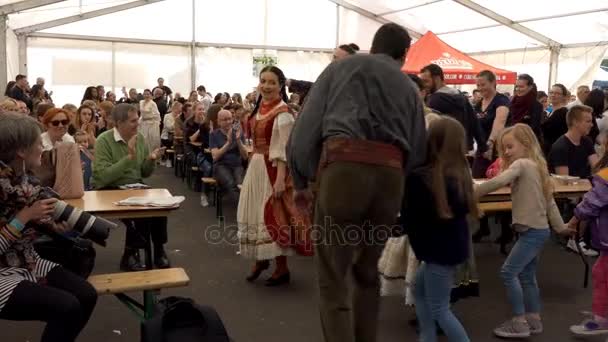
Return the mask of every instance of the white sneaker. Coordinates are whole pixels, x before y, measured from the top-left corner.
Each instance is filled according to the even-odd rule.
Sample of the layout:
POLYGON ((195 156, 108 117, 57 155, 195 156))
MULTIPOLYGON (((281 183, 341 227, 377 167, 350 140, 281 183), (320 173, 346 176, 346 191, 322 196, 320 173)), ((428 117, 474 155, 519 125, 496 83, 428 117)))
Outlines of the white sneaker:
MULTIPOLYGON (((598 256, 599 254, 598 252, 592 249, 588 249, 584 241, 578 241, 579 245, 582 252, 585 256, 594 257, 598 256)), ((567 244, 567 248, 578 254, 578 247, 577 249, 576 243, 574 239, 570 239, 567 244)))
POLYGON ((172 161, 171 159, 167 159, 166 162, 166 166, 167 168, 171 168, 173 167, 172 165, 172 161))
POLYGON ((208 207, 209 205, 209 203, 206 194, 201 194, 200 201, 200 205, 203 207, 208 207))

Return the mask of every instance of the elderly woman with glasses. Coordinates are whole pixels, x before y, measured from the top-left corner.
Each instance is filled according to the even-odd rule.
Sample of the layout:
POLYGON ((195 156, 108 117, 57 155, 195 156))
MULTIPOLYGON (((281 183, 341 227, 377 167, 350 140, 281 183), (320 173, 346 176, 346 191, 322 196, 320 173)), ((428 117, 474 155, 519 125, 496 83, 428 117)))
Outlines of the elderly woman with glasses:
POLYGON ((67 133, 71 121, 68 113, 66 110, 58 108, 51 108, 42 116, 42 123, 46 129, 46 132, 42 133, 41 138, 44 151, 52 150, 56 143, 61 142, 75 142, 74 138, 67 133))
POLYGON ((42 321, 47 323, 41 338, 41 342, 74 342, 87 323, 96 304, 97 296, 95 289, 86 281, 59 265, 40 257, 34 249, 33 241, 37 240, 39 228, 44 227, 59 233, 65 232, 65 225, 52 222, 51 217, 57 200, 43 195, 43 190, 38 179, 32 175, 31 170, 41 166, 42 142, 39 125, 33 118, 16 113, 7 113, 0 116, 0 195, 2 200, 0 206, 0 319, 19 321, 42 321))

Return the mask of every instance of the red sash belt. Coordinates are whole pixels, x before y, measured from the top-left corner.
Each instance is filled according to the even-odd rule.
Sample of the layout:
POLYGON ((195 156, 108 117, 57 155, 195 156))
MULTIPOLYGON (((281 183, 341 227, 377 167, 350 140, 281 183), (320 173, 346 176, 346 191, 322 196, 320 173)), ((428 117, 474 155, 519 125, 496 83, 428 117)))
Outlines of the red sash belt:
POLYGON ((321 155, 320 166, 321 169, 334 162, 352 162, 382 166, 386 166, 399 169, 403 169, 404 163, 404 154, 402 150, 394 145, 373 141, 337 137, 327 139, 323 145, 323 150, 321 155))

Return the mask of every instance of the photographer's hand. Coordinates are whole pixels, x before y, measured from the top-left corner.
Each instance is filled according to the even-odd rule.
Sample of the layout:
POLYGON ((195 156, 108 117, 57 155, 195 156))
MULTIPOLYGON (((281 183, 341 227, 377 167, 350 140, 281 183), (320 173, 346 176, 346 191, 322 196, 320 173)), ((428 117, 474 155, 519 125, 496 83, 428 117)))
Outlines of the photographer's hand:
POLYGON ((47 219, 52 215, 54 210, 55 204, 58 200, 54 198, 49 198, 51 199, 46 199, 37 201, 31 206, 23 208, 18 214, 17 212, 16 218, 24 225, 31 221, 37 221, 47 219))
POLYGON ((53 222, 53 231, 54 231, 59 234, 63 234, 71 230, 72 229, 68 226, 67 222, 63 221, 64 222, 53 222))

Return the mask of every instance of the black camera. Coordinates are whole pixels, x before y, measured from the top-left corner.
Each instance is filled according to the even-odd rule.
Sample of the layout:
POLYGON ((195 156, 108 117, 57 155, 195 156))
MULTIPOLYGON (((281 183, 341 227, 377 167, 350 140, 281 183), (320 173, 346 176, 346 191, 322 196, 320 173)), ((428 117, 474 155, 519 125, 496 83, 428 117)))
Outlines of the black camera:
POLYGON ((54 212, 52 218, 54 222, 66 222, 69 227, 78 233, 83 238, 88 239, 102 246, 106 247, 106 241, 109 236, 110 230, 117 227, 116 224, 103 218, 97 217, 78 208, 74 207, 59 199, 61 197, 52 189, 47 187, 42 189, 41 194, 42 198, 55 198, 59 200, 55 203, 54 212))

